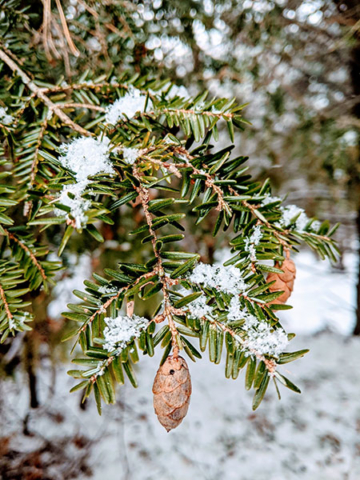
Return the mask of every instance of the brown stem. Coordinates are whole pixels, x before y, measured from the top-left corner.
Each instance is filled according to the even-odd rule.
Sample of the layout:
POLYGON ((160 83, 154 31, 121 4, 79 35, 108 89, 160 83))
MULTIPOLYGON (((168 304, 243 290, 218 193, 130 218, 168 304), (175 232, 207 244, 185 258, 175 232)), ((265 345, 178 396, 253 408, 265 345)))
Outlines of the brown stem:
MULTIPOLYGON (((204 115, 212 117, 222 118, 225 117, 230 119, 234 117, 234 114, 230 113, 218 113, 206 111, 200 112, 194 111, 196 110, 180 109, 171 108, 169 109, 163 109, 162 112, 169 113, 178 113, 189 114, 200 115, 204 115)), ((149 113, 156 113, 154 112, 146 112, 149 113)))
POLYGON ((106 110, 105 108, 98 106, 90 104, 74 103, 67 103, 65 104, 56 104, 60 107, 58 108, 83 108, 90 109, 102 112, 105 112, 106 110))
POLYGON ((10 323, 13 319, 13 316, 10 310, 9 305, 6 298, 5 292, 2 286, 0 284, 0 296, 4 305, 5 310, 9 321, 10 323))
POLYGON ((61 86, 63 85, 56 86, 49 88, 44 88, 43 91, 45 93, 50 93, 63 92, 71 90, 93 89, 97 89, 105 87, 111 88, 122 88, 127 90, 129 87, 128 85, 121 83, 115 83, 104 82, 98 83, 93 84, 89 83, 73 84, 67 85, 61 86))
MULTIPOLYGON (((188 162, 184 164, 177 164, 176 167, 179 168, 186 168, 191 167, 195 175, 196 174, 205 175, 206 179, 205 183, 207 187, 212 189, 214 193, 218 195, 218 203, 217 210, 221 211, 222 210, 230 208, 224 200, 223 197, 223 193, 222 189, 218 186, 214 184, 214 179, 209 173, 201 171, 188 162)), ((176 147, 173 151, 177 154, 185 156, 189 161, 193 160, 195 157, 191 156, 185 148, 181 147, 176 147)))
POLYGON ((160 255, 156 248, 157 237, 152 224, 152 217, 148 209, 148 205, 150 200, 149 191, 142 185, 140 172, 135 164, 133 167, 133 174, 140 184, 136 189, 139 194, 140 199, 148 226, 149 232, 152 237, 151 241, 154 254, 157 259, 157 264, 154 271, 156 271, 162 283, 162 290, 164 301, 164 319, 167 318, 172 337, 173 355, 176 359, 178 355, 179 348, 177 340, 178 333, 173 318, 173 308, 170 302, 169 296, 167 289, 168 284, 173 284, 177 282, 167 278, 163 268, 161 256, 160 255))

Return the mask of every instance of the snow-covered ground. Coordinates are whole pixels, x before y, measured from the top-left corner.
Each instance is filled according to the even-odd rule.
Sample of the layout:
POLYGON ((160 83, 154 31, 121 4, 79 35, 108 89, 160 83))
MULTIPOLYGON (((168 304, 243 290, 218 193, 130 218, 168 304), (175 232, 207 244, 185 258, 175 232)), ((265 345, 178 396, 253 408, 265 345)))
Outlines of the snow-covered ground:
POLYGON ((41 408, 28 412, 28 391, 20 386, 25 380, 19 377, 15 383, 10 380, 0 383, 0 478, 13 480, 22 478, 59 480, 92 478, 96 480, 179 480, 184 478, 206 480, 360 480, 360 368, 360 339, 342 335, 350 332, 354 316, 356 258, 350 255, 345 256, 346 272, 333 274, 326 262, 317 262, 310 252, 297 256, 298 275, 292 302, 294 309, 284 313, 284 325, 292 331, 302 333, 291 342, 292 349, 310 348, 310 353, 300 360, 283 366, 282 371, 302 389, 302 396, 282 388, 282 401, 278 400, 272 388, 255 414, 251 409, 252 393, 245 392, 243 372, 236 381, 224 379, 224 365, 213 365, 206 359, 190 364, 193 392, 188 415, 177 429, 167 434, 153 413, 151 387, 158 365, 159 355, 151 359, 144 357, 136 370, 140 387, 135 390, 128 383, 119 390, 118 404, 104 408, 102 417, 98 416, 92 400, 83 411, 79 407, 79 395, 67 393, 73 382, 61 368, 55 375, 49 363, 44 362, 39 375, 41 408), (25 464, 29 476, 17 476, 25 464))
POLYGON ((290 330, 300 334, 310 334, 318 332, 327 328, 348 336, 353 331, 355 319, 357 270, 358 264, 357 256, 353 253, 344 254, 344 270, 340 271, 332 268, 329 261, 321 261, 310 251, 304 251, 294 257, 297 269, 297 275, 294 290, 289 302, 294 308, 283 313, 282 317, 284 325, 288 331, 290 330))

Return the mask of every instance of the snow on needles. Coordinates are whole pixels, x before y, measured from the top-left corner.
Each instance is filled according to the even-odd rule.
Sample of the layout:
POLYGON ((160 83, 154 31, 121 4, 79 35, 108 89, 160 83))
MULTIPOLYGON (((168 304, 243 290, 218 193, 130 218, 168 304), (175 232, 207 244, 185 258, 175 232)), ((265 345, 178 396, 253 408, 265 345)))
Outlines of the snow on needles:
POLYGON ((178 86, 174 84, 173 84, 167 95, 169 98, 173 98, 178 97, 186 99, 190 98, 190 95, 186 87, 182 86, 178 86))
POLYGON ((109 159, 109 147, 110 141, 106 136, 101 139, 96 139, 89 137, 82 137, 74 139, 72 143, 60 145, 60 151, 63 155, 59 159, 63 167, 70 170, 75 173, 76 179, 78 183, 85 181, 88 181, 88 177, 101 173, 115 173, 109 159))
POLYGON ((253 232, 250 237, 245 239, 245 251, 249 252, 251 261, 256 261, 256 246, 258 246, 262 237, 261 226, 262 225, 258 225, 254 228, 253 232))
MULTIPOLYGON (((88 137, 81 137, 74 140, 69 144, 61 144, 60 149, 61 155, 59 160, 63 167, 75 174, 76 183, 64 186, 57 201, 70 209, 70 214, 75 220, 76 228, 80 229, 86 222, 87 218, 85 212, 91 207, 91 202, 81 197, 90 182, 90 177, 100 173, 111 174, 115 173, 112 167, 109 157, 109 147, 110 141, 106 136, 101 139, 96 139, 88 137)), ((61 209, 55 209, 55 214, 59 216, 65 215, 61 209)))
POLYGON ((140 150, 135 148, 125 148, 127 147, 123 148, 123 158, 126 163, 130 165, 133 165, 140 154, 140 150))
POLYGON ((239 298, 240 297, 236 296, 231 299, 231 301, 229 306, 228 321, 244 320, 244 325, 241 327, 246 333, 245 339, 242 339, 240 343, 248 350, 248 356, 254 351, 261 355, 269 355, 277 357, 285 350, 289 342, 286 332, 281 328, 274 329, 266 322, 260 321, 254 316, 242 309, 239 298))
POLYGON ((8 108, 0 107, 0 122, 6 125, 8 125, 13 121, 13 117, 9 114, 6 113, 7 109, 8 108))
POLYGON ((273 329, 267 322, 260 322, 254 317, 251 318, 247 318, 245 324, 242 328, 246 330, 247 334, 244 344, 250 351, 254 351, 262 355, 269 355, 277 357, 285 350, 289 342, 287 335, 282 328, 273 329))
MULTIPOLYGON (((248 312, 241 303, 239 295, 245 292, 247 287, 240 270, 233 266, 228 266, 208 265, 200 263, 195 268, 189 277, 190 281, 205 288, 214 288, 232 296, 229 304, 227 308, 227 321, 229 322, 242 320, 241 331, 235 337, 248 356, 256 353, 256 355, 269 355, 277 358, 284 350, 288 344, 288 338, 286 332, 281 328, 273 328, 270 324, 265 321, 260 321, 253 315, 248 312)), ((213 317, 214 310, 212 306, 207 305, 207 295, 203 294, 188 305, 188 311, 191 317, 202 319, 206 316, 213 317)), ((255 227, 251 239, 251 245, 257 245, 261 239, 262 235, 260 228, 255 227)))
POLYGON ((194 269, 189 277, 190 281, 202 285, 207 288, 216 288, 230 294, 236 294, 245 290, 246 286, 240 270, 233 266, 221 266, 199 263, 194 269))
POLYGON ((205 295, 203 294, 189 304, 188 309, 191 317, 198 318, 202 319, 201 318, 209 314, 211 314, 212 310, 211 306, 207 305, 207 299, 205 295))
POLYGON ((128 343, 134 339, 139 337, 142 330, 147 326, 149 322, 146 318, 133 315, 132 317, 126 316, 119 316, 115 318, 106 317, 104 320, 107 325, 104 330, 104 335, 105 343, 103 347, 107 351, 111 352, 117 348, 121 351, 126 347, 128 343))
POLYGON ((301 232, 305 230, 305 228, 309 221, 309 219, 303 209, 294 205, 287 205, 289 206, 279 208, 282 212, 282 217, 280 221, 280 224, 285 227, 289 226, 290 224, 294 223, 297 231, 301 232), (294 217, 297 219, 293 222, 294 217))
MULTIPOLYGON (((118 99, 111 105, 107 107, 105 118, 105 123, 108 124, 114 125, 120 120, 134 117, 137 112, 145 112, 146 95, 139 90, 134 88, 129 88, 128 92, 122 97, 118 99)), ((152 103, 150 99, 148 101, 148 107, 152 108, 152 103)))
MULTIPOLYGON (((279 209, 282 215, 279 221, 278 226, 283 227, 288 227, 293 224, 298 232, 303 232, 308 224, 310 220, 303 209, 295 205, 289 205, 285 206, 280 206, 279 209)), ((267 193, 261 203, 264 206, 274 203, 283 201, 278 197, 273 197, 267 193)), ((320 223, 316 221, 312 223, 311 228, 313 231, 319 229, 320 223)))

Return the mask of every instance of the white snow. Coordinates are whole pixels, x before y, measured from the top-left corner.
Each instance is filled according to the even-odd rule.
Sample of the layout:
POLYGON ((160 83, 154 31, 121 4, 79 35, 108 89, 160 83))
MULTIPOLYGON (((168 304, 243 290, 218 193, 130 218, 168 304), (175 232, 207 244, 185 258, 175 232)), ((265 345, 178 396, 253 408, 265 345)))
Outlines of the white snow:
POLYGON ((232 265, 226 267, 219 265, 212 265, 199 263, 192 272, 189 277, 189 280, 194 283, 202 285, 207 288, 216 288, 226 293, 235 294, 245 290, 246 289, 246 285, 242 277, 242 274, 240 270, 232 265))
POLYGON ((271 196, 270 194, 266 194, 264 199, 262 200, 261 204, 265 206, 271 203, 282 201, 283 200, 279 197, 275 196, 271 196))
POLYGON ((245 251, 249 252, 251 261, 256 261, 256 246, 259 245, 261 238, 262 238, 261 225, 257 225, 253 230, 253 231, 250 237, 245 239, 245 251))
POLYGON ((250 353, 256 352, 261 355, 269 355, 277 357, 287 349, 288 341, 287 335, 282 328, 273 329, 267 322, 260 321, 248 312, 242 309, 239 298, 238 296, 234 296, 230 302, 227 315, 228 321, 244 320, 244 324, 240 328, 246 333, 239 338, 239 342, 244 350, 246 350, 250 353))
POLYGON ((211 314, 212 310, 212 307, 206 304, 207 299, 205 295, 203 293, 202 295, 189 304, 188 304, 187 308, 190 313, 191 317, 198 318, 200 319, 205 316, 211 314))
POLYGON ((309 221, 309 219, 303 209, 294 205, 287 205, 289 206, 279 208, 282 212, 282 217, 280 220, 280 224, 287 228, 291 224, 293 219, 298 216, 294 223, 296 230, 300 232, 304 231, 306 226, 309 221))
MULTIPOLYGON (((81 197, 88 183, 85 182, 78 183, 64 186, 58 198, 57 197, 57 202, 70 208, 71 209, 70 213, 75 220, 76 228, 79 229, 86 224, 87 217, 85 212, 90 209, 91 205, 90 201, 81 197)), ((63 210, 59 209, 55 209, 54 212, 57 216, 62 216, 65 214, 63 210)), ((65 216, 69 219, 69 214, 65 216)))
POLYGON ((6 125, 8 125, 13 121, 13 117, 9 114, 6 113, 7 109, 8 108, 0 107, 0 122, 6 125))
POLYGON ((297 270, 293 293, 287 303, 293 306, 294 309, 278 313, 286 330, 301 334, 309 334, 318 332, 325 329, 329 329, 340 334, 350 335, 354 327, 356 302, 356 287, 358 262, 357 255, 350 253, 344 254, 344 271, 332 269, 329 261, 320 261, 313 252, 306 250, 293 257, 297 270))
POLYGON ((104 349, 111 352, 117 348, 120 350, 124 349, 131 340, 139 337, 142 330, 147 326, 149 322, 146 318, 133 315, 132 317, 124 316, 119 316, 115 318, 106 317, 104 320, 107 326, 104 330, 104 338, 105 340, 104 349))
POLYGON ((83 182, 88 182, 88 178, 99 173, 104 173, 113 174, 114 172, 109 157, 109 153, 110 139, 105 136, 102 138, 97 139, 90 137, 81 137, 77 138, 68 144, 62 144, 60 148, 62 155, 59 159, 63 167, 74 172, 78 183, 83 182))
MULTIPOLYGON (((92 272, 91 263, 91 259, 89 255, 85 254, 78 256, 71 254, 66 256, 68 265, 66 269, 66 275, 62 271, 63 278, 58 279, 56 286, 52 289, 52 299, 47 308, 48 317, 57 320, 61 317, 61 313, 65 311, 68 303, 78 303, 82 301, 72 293, 74 289, 82 290, 84 280, 91 278, 92 272)), ((58 257, 52 253, 48 260, 59 261, 58 257)))
POLYGON ((190 98, 190 95, 187 89, 183 85, 179 86, 173 84, 167 96, 170 98, 178 97, 186 99, 190 98))
MULTIPOLYGON (((285 331, 281 328, 273 329, 265 322, 249 322, 247 320, 243 328, 247 329, 247 336, 245 341, 245 345, 250 351, 253 350, 262 355, 270 355, 278 358, 280 354, 284 352, 287 347, 289 342, 285 331)), ((256 320, 254 316, 251 320, 256 320)))
MULTIPOLYGON (((124 96, 118 99, 111 105, 107 107, 105 119, 105 123, 108 124, 114 125, 120 120, 134 117, 136 113, 145 111, 146 95, 139 90, 135 88, 131 87, 124 96)), ((152 103, 149 98, 147 107, 151 109, 152 103)))
POLYGON ((271 384, 263 402, 256 412, 251 411, 252 392, 244 391, 244 371, 235 382, 224 378, 224 364, 213 365, 205 358, 195 363, 188 361, 193 387, 189 412, 180 426, 168 434, 158 422, 153 410, 151 389, 161 356, 161 351, 153 358, 143 357, 135 368, 139 386, 136 390, 126 381, 125 386, 118 387, 118 400, 115 405, 104 406, 102 416, 98 417, 93 397, 84 411, 79 409, 80 393, 69 394, 68 390, 74 385, 74 380, 66 376, 64 369, 58 369, 55 376, 49 359, 44 362, 38 372, 38 384, 42 407, 28 410, 28 392, 24 386, 26 379, 23 373, 17 373, 16 382, 9 380, 0 382, 0 430, 7 441, 0 463, 5 462, 9 473, 14 464, 28 461, 32 453, 43 467, 48 464, 48 477, 57 480, 71 477, 66 471, 86 462, 87 474, 78 470, 71 476, 78 479, 151 480, 163 479, 180 480, 184 478, 204 480, 337 480, 341 479, 356 480, 360 477, 360 457, 358 453, 360 408, 357 401, 360 384, 360 338, 344 338, 328 333, 313 337, 304 337, 291 341, 294 350, 310 347, 310 353, 300 360, 284 366, 282 372, 302 389, 303 394, 299 395, 280 387, 283 400, 278 400, 271 384), (24 435, 24 421, 27 415, 30 435, 24 435), (75 439, 82 439, 82 444, 76 446, 75 439))
POLYGON ((126 163, 130 165, 133 165, 140 154, 140 150, 135 148, 125 148, 127 147, 123 148, 123 158, 126 163))
MULTIPOLYGON (((86 211, 91 207, 91 201, 81 198, 91 180, 88 178, 100 173, 109 174, 114 174, 115 172, 110 162, 109 153, 110 140, 105 136, 100 139, 96 139, 89 137, 78 137, 69 144, 61 144, 60 149, 61 155, 59 160, 63 167, 69 170, 75 174, 76 184, 65 185, 56 201, 70 208, 70 213, 75 220, 76 228, 80 229, 87 221, 86 211)), ((58 216, 62 216, 66 214, 60 209, 55 209, 54 213, 58 216)), ((65 217, 69 218, 68 213, 65 217)))

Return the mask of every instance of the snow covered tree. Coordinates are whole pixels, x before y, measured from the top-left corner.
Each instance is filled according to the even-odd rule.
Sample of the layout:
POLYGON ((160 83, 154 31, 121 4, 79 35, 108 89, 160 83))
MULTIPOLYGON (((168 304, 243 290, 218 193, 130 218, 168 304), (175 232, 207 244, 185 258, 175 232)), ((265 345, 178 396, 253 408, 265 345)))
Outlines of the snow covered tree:
POLYGON ((246 369, 245 386, 255 390, 253 408, 258 408, 271 379, 279 393, 278 382, 299 393, 299 389, 277 368, 304 355, 307 351, 288 352, 288 344, 294 334, 284 332, 276 311, 292 308, 285 304, 293 287, 295 269, 289 257, 304 242, 324 258, 336 259, 336 247, 331 237, 337 228, 310 218, 297 206, 283 204, 283 199, 272 196, 270 182, 255 182, 247 171, 247 157, 231 155, 239 133, 247 122, 236 99, 211 97, 206 90, 192 97, 183 86, 173 85, 157 71, 154 58, 142 50, 143 33, 133 13, 133 5, 123 2, 46 1, 25 6, 18 0, 2 2, 0 57, 2 76, 0 81, 1 173, 0 321, 1 343, 8 343, 20 333, 36 327, 36 310, 57 281, 67 251, 96 250, 111 229, 112 244, 131 243, 125 261, 115 262, 74 291, 74 301, 63 314, 70 327, 63 340, 75 339, 76 355, 72 362, 84 368, 68 372, 79 381, 72 390, 84 389, 84 399, 94 393, 100 413, 102 399, 107 403, 115 403, 115 383, 123 384, 125 375, 136 386, 133 364, 139 360, 139 351, 153 357, 155 348, 163 347, 162 364, 183 354, 194 360, 208 349, 210 360, 219 364, 224 344, 226 352, 225 377, 236 379, 241 369, 246 369), (203 224, 212 229, 212 236, 226 238, 234 255, 222 265, 204 263, 188 241, 203 224), (220 124, 227 126, 230 144, 218 146, 220 124), (199 350, 190 339, 199 340, 199 350))

